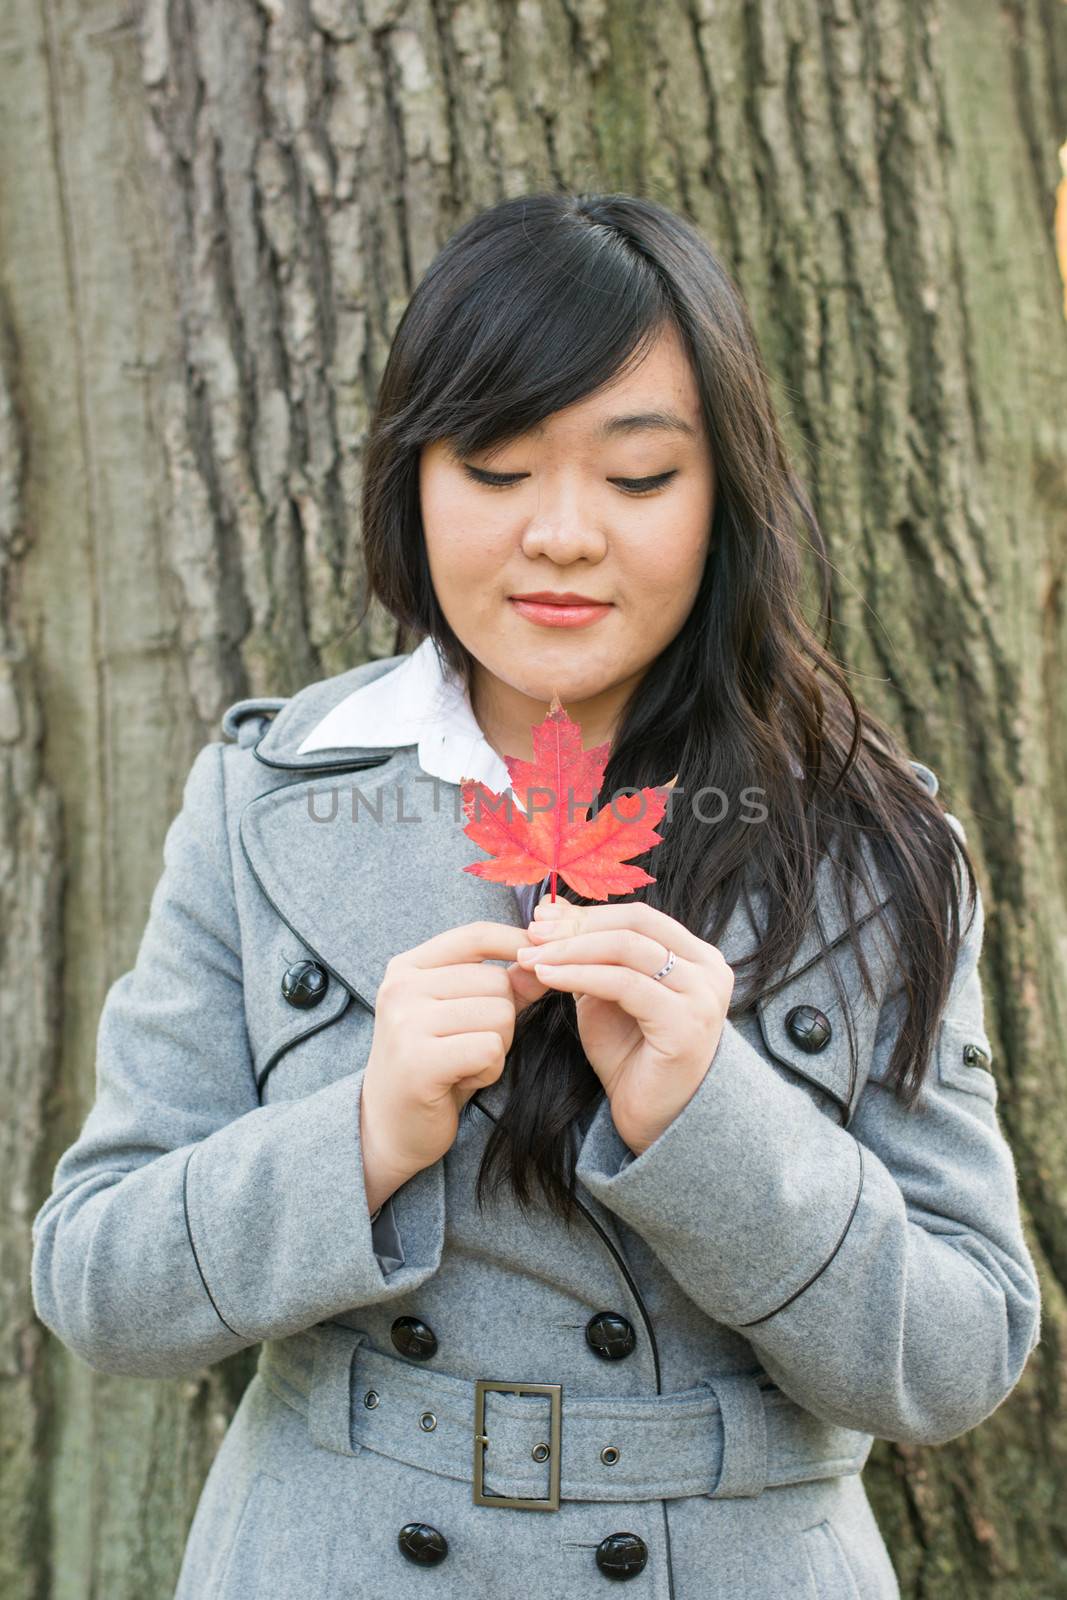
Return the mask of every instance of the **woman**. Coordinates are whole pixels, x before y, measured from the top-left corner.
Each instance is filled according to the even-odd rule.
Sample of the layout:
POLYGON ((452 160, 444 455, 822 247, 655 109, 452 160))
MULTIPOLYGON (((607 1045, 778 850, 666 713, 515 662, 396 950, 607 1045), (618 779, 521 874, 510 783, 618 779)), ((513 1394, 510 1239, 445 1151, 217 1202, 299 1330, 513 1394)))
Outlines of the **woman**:
POLYGON ((491 207, 458 230, 418 285, 393 340, 366 454, 362 521, 370 587, 418 646, 309 685, 287 700, 238 701, 193 763, 135 966, 111 987, 100 1021, 97 1100, 34 1222, 33 1293, 43 1322, 99 1371, 177 1378, 259 1342, 259 1362, 205 1483, 185 1552, 176 1600, 440 1596, 575 1600, 620 1579, 657 1600, 890 1600, 899 1587, 859 1476, 874 1438, 937 1444, 976 1426, 1011 1393, 1039 1336, 1039 1284, 1022 1232, 1012 1157, 1000 1130, 978 970, 983 912, 961 825, 937 800, 937 778, 864 709, 800 610, 802 542, 828 571, 819 527, 784 454, 752 331, 737 289, 697 232, 659 204, 624 195, 533 194, 491 207), (462 869, 482 856, 463 830, 460 779, 508 788, 503 755, 525 757, 555 692, 590 746, 612 741, 599 804, 626 788, 677 781, 661 844, 637 859, 655 882, 605 902, 497 884, 462 869))

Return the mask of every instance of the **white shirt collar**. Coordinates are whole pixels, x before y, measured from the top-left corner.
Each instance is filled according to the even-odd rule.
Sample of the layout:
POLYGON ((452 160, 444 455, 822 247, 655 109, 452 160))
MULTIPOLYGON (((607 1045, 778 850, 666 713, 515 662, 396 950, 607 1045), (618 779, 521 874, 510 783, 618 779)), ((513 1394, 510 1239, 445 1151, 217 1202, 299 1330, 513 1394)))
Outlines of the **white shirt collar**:
MULTIPOLYGON (((400 665, 353 691, 321 719, 299 745, 297 755, 325 748, 418 746, 418 763, 427 774, 457 785, 465 778, 479 779, 495 794, 505 795, 512 786, 505 762, 488 743, 474 715, 468 695, 457 678, 442 669, 432 639, 428 636, 400 665)), ((547 891, 548 875, 538 884, 515 887, 522 918, 530 920, 536 900, 547 891)), ((512 796, 520 811, 525 811, 518 796, 512 796)), ((793 761, 794 771, 803 770, 793 761)))
POLYGON ((458 785, 463 778, 479 779, 497 795, 510 789, 510 778, 504 761, 486 740, 460 680, 442 669, 432 638, 428 635, 404 662, 343 698, 306 736, 296 751, 297 755, 325 748, 417 745, 419 765, 428 774, 458 785))
MULTIPOLYGON (((325 748, 417 745, 419 763, 425 773, 457 785, 465 778, 481 780, 495 795, 510 791, 510 776, 503 760, 486 740, 460 680, 442 668, 432 638, 428 637, 397 667, 357 689, 331 709, 301 742, 297 755, 325 748)), ((804 771, 793 757, 790 766, 797 777, 804 771)), ((517 795, 514 802, 523 810, 517 795)))

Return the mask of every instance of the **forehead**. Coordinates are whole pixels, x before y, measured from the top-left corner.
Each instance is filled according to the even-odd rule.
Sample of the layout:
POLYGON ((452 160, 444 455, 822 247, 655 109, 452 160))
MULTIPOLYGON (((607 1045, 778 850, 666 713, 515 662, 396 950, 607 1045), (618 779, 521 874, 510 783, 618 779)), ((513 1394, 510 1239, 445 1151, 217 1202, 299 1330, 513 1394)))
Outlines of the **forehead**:
POLYGON ((640 360, 629 362, 623 371, 592 394, 556 412, 529 429, 530 437, 543 438, 557 431, 578 432, 597 443, 637 433, 653 432, 678 439, 697 439, 703 434, 703 419, 696 376, 678 332, 673 328, 660 334, 640 360))

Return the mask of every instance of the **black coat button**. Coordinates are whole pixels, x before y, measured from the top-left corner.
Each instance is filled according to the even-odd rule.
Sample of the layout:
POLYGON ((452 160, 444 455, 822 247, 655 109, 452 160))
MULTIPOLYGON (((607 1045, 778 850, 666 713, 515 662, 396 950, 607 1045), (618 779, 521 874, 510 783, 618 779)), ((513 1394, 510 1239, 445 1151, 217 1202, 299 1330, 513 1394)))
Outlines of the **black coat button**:
POLYGON ((828 1017, 819 1009, 810 1005, 800 1005, 793 1008, 785 1017, 785 1028, 792 1042, 805 1052, 815 1053, 824 1049, 831 1037, 832 1029, 828 1017))
POLYGON ((401 1316, 394 1320, 391 1327, 391 1339, 396 1349, 405 1356, 415 1360, 424 1360, 431 1357, 437 1352, 438 1342, 434 1333, 424 1322, 414 1316, 401 1316))
POLYGON ((963 1060, 966 1065, 974 1067, 983 1067, 988 1068, 990 1059, 980 1047, 972 1043, 964 1045, 963 1054, 963 1060))
POLYGON ((648 1556, 647 1545, 638 1535, 628 1532, 617 1532, 603 1539, 596 1550, 595 1557, 598 1569, 610 1578, 624 1580, 638 1575, 645 1567, 648 1556))
POLYGON ((637 1343, 633 1328, 627 1319, 618 1313, 606 1311, 594 1315, 588 1322, 585 1330, 587 1343, 596 1354, 606 1360, 622 1359, 632 1353, 637 1343))
POLYGON ((441 1562, 449 1552, 446 1538, 434 1526, 420 1522, 412 1522, 403 1526, 398 1534, 398 1545, 402 1554, 413 1563, 425 1566, 434 1566, 441 1562))
POLYGON ((327 990, 329 981, 327 973, 321 965, 309 959, 304 959, 293 964, 284 973, 281 983, 282 994, 288 1003, 301 1009, 310 1009, 322 1000, 327 990))

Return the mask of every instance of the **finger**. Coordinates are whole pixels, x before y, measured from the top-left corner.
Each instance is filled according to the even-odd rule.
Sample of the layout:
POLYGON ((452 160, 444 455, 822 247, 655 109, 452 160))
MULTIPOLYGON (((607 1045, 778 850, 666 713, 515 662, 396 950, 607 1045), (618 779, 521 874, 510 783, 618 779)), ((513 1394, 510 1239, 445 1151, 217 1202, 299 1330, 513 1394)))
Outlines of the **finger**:
POLYGON ((479 921, 461 925, 438 934, 393 959, 419 969, 425 969, 487 959, 514 960, 516 949, 526 941, 524 927, 489 921, 479 921))
POLYGON ((528 1005, 539 999, 547 992, 548 986, 539 980, 534 972, 526 969, 517 961, 510 964, 506 970, 511 986, 517 1015, 524 1011, 528 1005))
POLYGON ((505 998, 510 996, 511 988, 507 968, 486 962, 475 962, 439 968, 419 969, 418 976, 408 975, 404 980, 404 993, 417 993, 427 998, 437 1000, 479 996, 487 998, 493 996, 505 998))
POLYGON ((437 1041, 434 1047, 433 1065, 437 1078, 454 1087, 462 1085, 468 1096, 480 1088, 496 1081, 501 1075, 506 1057, 507 1047, 496 1031, 488 1030, 448 1036, 437 1041))
MULTIPOLYGON (((595 962, 619 965, 648 976, 662 968, 670 956, 663 944, 629 928, 621 928, 596 932, 592 931, 562 938, 538 939, 527 949, 519 949, 517 960, 524 969, 532 971, 536 963, 543 961, 564 964, 595 962)), ((671 974, 672 986, 681 989, 696 973, 695 964, 677 955, 671 974)))
POLYGON ((545 910, 547 902, 543 900, 535 906, 533 926, 551 926, 561 937, 591 929, 630 928, 674 950, 676 955, 697 962, 706 962, 714 948, 666 913, 643 902, 634 901, 605 903, 578 907, 566 902, 566 910, 554 914, 545 910))
POLYGON ((429 1016, 430 1034, 434 1037, 446 1037, 459 1033, 497 1031, 509 1044, 514 1030, 515 1008, 510 998, 490 997, 479 997, 443 999, 435 1002, 429 1016))
POLYGON ((601 965, 559 965, 547 963, 536 969, 538 977, 550 988, 587 995, 614 1002, 645 1029, 666 1029, 669 1025, 679 997, 677 991, 667 989, 662 982, 626 967, 601 965))

